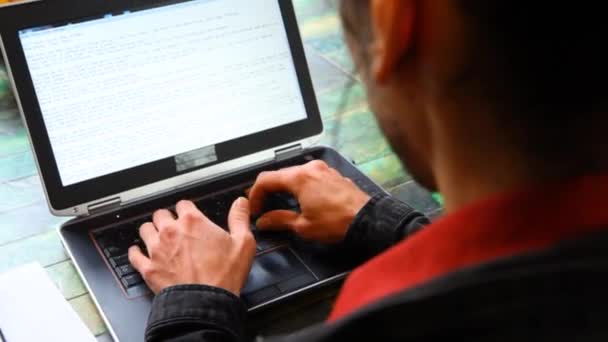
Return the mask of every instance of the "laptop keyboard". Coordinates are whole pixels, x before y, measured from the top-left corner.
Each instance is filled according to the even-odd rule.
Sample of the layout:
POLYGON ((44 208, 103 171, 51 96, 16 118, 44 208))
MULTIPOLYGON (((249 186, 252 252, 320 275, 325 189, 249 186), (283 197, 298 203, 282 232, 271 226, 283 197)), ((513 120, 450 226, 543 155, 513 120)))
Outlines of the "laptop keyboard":
MULTIPOLYGON (((131 265, 128 259, 128 250, 130 246, 137 245, 146 253, 145 245, 139 235, 139 227, 146 222, 151 222, 153 217, 149 214, 132 220, 119 225, 94 231, 92 235, 104 257, 125 291, 128 297, 134 297, 149 293, 142 278, 131 265)), ((246 187, 241 187, 193 201, 205 215, 222 228, 227 229, 227 219, 229 210, 235 200, 240 196, 244 196, 246 187)), ((252 224, 252 231, 256 239, 258 255, 286 245, 288 241, 288 234, 277 232, 260 232, 252 224)), ((279 209, 299 210, 297 201, 287 194, 277 193, 267 199, 263 212, 279 209)))

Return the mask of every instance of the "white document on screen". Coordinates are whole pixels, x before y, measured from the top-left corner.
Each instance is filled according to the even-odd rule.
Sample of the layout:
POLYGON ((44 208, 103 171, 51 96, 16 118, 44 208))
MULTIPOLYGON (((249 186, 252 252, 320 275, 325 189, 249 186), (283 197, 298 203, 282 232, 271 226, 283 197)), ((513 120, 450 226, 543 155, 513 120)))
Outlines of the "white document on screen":
POLYGON ((123 14, 63 26, 20 31, 20 38, 62 181, 65 186, 162 159, 305 119, 306 112, 278 2, 274 0, 196 0, 164 7, 123 14))

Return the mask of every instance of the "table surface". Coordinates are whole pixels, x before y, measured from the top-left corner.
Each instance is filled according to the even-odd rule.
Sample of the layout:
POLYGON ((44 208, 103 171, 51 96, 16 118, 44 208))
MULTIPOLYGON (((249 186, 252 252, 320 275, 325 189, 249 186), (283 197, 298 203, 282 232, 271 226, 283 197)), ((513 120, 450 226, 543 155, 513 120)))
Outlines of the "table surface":
MULTIPOLYGON (((326 133, 321 143, 332 146, 354 161, 360 169, 394 195, 418 209, 430 214, 438 212, 439 206, 430 194, 418 187, 404 170, 382 135, 367 105, 363 87, 352 73, 352 64, 342 39, 339 20, 329 0, 294 0, 295 5, 319 104, 322 114, 326 133), (335 130, 339 104, 346 85, 353 80, 357 81, 341 116, 341 129, 335 130)), ((67 219, 54 217, 48 211, 26 132, 16 112, 0 69, 0 272, 30 262, 37 261, 43 266, 62 293, 100 342, 111 340, 103 323, 87 291, 62 246, 55 229, 67 219)), ((328 308, 324 307, 310 314, 309 321, 321 320, 328 308)), ((287 323, 276 321, 282 331, 290 330, 287 323)))

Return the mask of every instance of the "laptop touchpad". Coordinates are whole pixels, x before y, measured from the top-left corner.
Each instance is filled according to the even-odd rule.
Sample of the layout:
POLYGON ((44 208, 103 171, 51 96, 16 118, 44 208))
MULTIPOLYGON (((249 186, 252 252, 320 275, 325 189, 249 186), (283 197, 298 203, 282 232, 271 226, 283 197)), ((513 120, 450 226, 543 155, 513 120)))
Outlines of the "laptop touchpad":
POLYGON ((242 291, 242 296, 249 307, 254 306, 291 292, 315 282, 316 278, 312 274, 294 254, 287 248, 272 251, 272 252, 257 256, 254 262, 246 284, 242 291))

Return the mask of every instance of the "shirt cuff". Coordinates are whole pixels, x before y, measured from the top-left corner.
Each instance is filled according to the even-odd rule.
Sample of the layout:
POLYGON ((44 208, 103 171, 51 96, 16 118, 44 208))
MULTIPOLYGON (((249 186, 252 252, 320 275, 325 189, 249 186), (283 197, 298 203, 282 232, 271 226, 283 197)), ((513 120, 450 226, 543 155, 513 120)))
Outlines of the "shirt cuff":
POLYGON ((243 328, 247 311, 241 299, 233 294, 223 289, 204 285, 179 285, 164 289, 154 299, 151 310, 146 331, 146 340, 160 340, 167 338, 177 330, 183 334, 190 330, 195 330, 203 328, 208 328, 220 330, 227 334, 234 336, 235 340, 239 340, 243 335, 243 328))
POLYGON ((422 228, 429 223, 428 218, 408 205, 384 193, 380 193, 373 196, 357 215, 351 224, 347 232, 344 242, 348 247, 367 252, 368 257, 378 254, 386 249, 399 242, 404 238, 414 233, 422 228))

